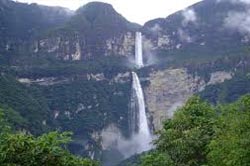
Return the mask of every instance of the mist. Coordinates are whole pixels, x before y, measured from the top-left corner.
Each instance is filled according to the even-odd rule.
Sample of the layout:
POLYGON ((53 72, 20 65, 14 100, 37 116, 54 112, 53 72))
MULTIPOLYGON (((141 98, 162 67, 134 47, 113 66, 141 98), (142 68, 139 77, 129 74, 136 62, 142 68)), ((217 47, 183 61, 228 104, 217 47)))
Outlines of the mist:
MULTIPOLYGON (((250 0, 228 0, 232 3, 235 3, 243 5, 245 8, 245 10, 239 11, 230 11, 227 15, 227 16, 224 21, 224 27, 231 30, 236 31, 242 34, 245 34, 250 35, 250 0)), ((226 0, 217 0, 217 2, 221 2, 226 0)))
POLYGON ((238 31, 239 32, 245 34, 250 34, 250 10, 249 10, 245 12, 230 12, 225 20, 225 22, 224 26, 227 28, 238 31))
POLYGON ((183 18, 184 18, 182 22, 182 25, 185 26, 189 23, 195 23, 197 21, 197 17, 196 12, 192 9, 187 9, 183 11, 182 14, 183 18))

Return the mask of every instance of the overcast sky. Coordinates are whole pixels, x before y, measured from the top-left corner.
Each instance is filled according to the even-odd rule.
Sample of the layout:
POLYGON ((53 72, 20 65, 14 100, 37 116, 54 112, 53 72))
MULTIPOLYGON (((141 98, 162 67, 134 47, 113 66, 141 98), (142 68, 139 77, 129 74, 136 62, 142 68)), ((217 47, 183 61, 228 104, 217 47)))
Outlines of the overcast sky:
MULTIPOLYGON (((161 17, 165 17, 174 12, 183 9, 188 6, 200 1, 202 0, 100 0, 100 1, 109 3, 113 5, 113 6, 116 10, 130 21, 142 24, 152 19, 161 17)), ((89 2, 94 1, 92 0, 17 0, 17 1, 30 3, 35 2, 35 3, 47 5, 52 6, 60 6, 69 8, 73 10, 75 10, 81 6, 89 2)))

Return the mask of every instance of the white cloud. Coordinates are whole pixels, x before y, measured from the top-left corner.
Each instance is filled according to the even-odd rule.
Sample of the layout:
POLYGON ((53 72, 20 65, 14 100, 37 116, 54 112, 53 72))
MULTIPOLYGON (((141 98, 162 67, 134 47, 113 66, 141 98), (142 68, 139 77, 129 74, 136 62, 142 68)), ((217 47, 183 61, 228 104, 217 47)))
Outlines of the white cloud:
POLYGON ((193 42, 193 38, 192 40, 191 36, 189 36, 189 34, 182 29, 180 27, 177 32, 181 41, 184 42, 190 43, 193 42))
MULTIPOLYGON (((98 0, 100 1, 109 3, 113 5, 116 10, 129 20, 135 22, 143 24, 144 23, 149 20, 161 17, 167 17, 168 15, 173 13, 179 10, 181 10, 197 2, 202 1, 200 0, 145 0, 98 0)), ((35 2, 41 4, 43 4, 53 6, 61 6, 69 8, 74 10, 83 5, 89 2, 94 1, 92 0, 18 0, 16 1, 25 2, 29 2, 27 3, 35 2)))
POLYGON ((218 3, 223 2, 229 2, 237 4, 241 4, 245 5, 245 10, 239 11, 229 11, 226 18, 224 20, 224 27, 231 30, 236 31, 237 31, 243 34, 247 34, 250 35, 250 0, 217 0, 218 3))
POLYGON ((218 3, 225 1, 224 2, 226 1, 227 2, 237 3, 241 3, 250 4, 250 0, 217 0, 218 3))
POLYGON ((239 2, 237 1, 244 3, 250 4, 250 0, 232 0, 235 2, 239 2))
POLYGON ((153 32, 158 32, 162 31, 162 29, 160 25, 159 24, 155 24, 154 26, 149 29, 153 32))
POLYGON ((183 22, 181 23, 184 25, 188 24, 189 22, 193 22, 193 23, 197 21, 197 17, 195 11, 192 9, 187 9, 183 11, 182 14, 184 18, 183 22))
POLYGON ((225 20, 225 24, 224 25, 225 27, 230 29, 235 30, 241 33, 246 33, 250 34, 250 10, 249 10, 245 12, 230 12, 225 20))

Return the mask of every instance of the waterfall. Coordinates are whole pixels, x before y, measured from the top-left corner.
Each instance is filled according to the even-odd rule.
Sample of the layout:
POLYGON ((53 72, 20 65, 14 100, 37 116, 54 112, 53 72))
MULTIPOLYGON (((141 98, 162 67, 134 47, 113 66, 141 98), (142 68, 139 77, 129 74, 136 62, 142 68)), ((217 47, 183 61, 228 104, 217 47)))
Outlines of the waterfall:
MULTIPOLYGON (((152 139, 152 135, 151 135, 147 119, 145 107, 145 103, 143 91, 141 85, 139 78, 135 72, 132 72, 132 90, 130 108, 128 117, 129 123, 129 128, 130 138, 125 138, 120 135, 118 131, 117 135, 117 139, 115 139, 114 146, 115 144, 117 150, 123 155, 124 159, 125 159, 135 154, 138 154, 149 150, 153 148, 152 143, 151 145, 152 139)), ((137 68, 140 68, 144 66, 143 62, 142 51, 142 36, 140 32, 136 32, 135 54, 135 61, 137 68)))
POLYGON ((140 68, 144 66, 143 62, 142 49, 142 36, 141 32, 136 32, 135 47, 135 62, 138 68, 140 68))
POLYGON ((145 107, 144 97, 139 78, 135 72, 132 72, 132 99, 134 104, 133 105, 134 108, 131 109, 130 120, 131 131, 132 141, 134 142, 134 146, 133 146, 135 154, 136 153, 140 153, 151 149, 151 144, 152 139, 148 123, 146 114, 145 107))
MULTIPOLYGON (((141 86, 140 81, 136 73, 132 71, 132 96, 131 101, 130 122, 130 129, 131 137, 133 144, 133 149, 134 153, 140 153, 144 151, 150 150, 152 148, 151 143, 152 139, 147 119, 145 107, 145 103, 143 91, 141 86)), ((136 32, 135 49, 135 62, 138 68, 140 68, 144 66, 143 62, 142 45, 142 36, 141 32, 136 32)))
POLYGON ((145 109, 145 105, 143 92, 141 86, 140 81, 136 73, 134 72, 132 72, 133 84, 133 86, 132 87, 135 92, 136 98, 138 105, 139 116, 137 116, 138 129, 138 133, 142 133, 146 135, 150 135, 150 131, 148 125, 145 109))

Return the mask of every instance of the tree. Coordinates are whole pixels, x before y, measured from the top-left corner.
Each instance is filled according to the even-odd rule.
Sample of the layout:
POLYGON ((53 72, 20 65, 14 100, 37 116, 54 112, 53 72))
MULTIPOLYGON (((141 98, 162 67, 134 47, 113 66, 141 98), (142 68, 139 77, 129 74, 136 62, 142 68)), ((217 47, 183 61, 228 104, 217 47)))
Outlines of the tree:
POLYGON ((246 95, 236 102, 231 104, 221 105, 213 108, 205 102, 201 101, 198 97, 194 97, 189 100, 184 107, 178 110, 172 119, 165 121, 164 128, 158 132, 159 138, 155 141, 156 147, 156 152, 150 153, 142 158, 142 166, 154 166, 154 164, 161 166, 169 165, 170 166, 246 166, 250 166, 250 99, 250 95, 246 95), (163 162, 170 162, 167 164, 163 162))
MULTIPOLYGON (((214 119, 216 115, 215 111, 208 103, 204 102, 198 97, 192 97, 187 101, 186 105, 178 110, 175 114, 173 118, 165 121, 163 129, 158 132, 159 138, 155 141, 156 147, 156 153, 148 155, 142 159, 144 166, 152 166, 148 163, 155 163, 163 161, 166 161, 174 166, 199 166, 204 164, 208 161, 206 160, 207 150, 206 152, 207 146, 213 137, 214 133, 213 129, 214 119)), ((166 165, 162 163, 158 166, 163 166, 166 165)))
POLYGON ((170 157, 171 156, 166 155, 166 154, 155 151, 156 152, 152 152, 146 155, 142 156, 141 160, 141 164, 139 165, 144 166, 173 166, 173 162, 170 157))
POLYGON ((250 164, 250 105, 250 96, 248 95, 243 97, 236 103, 221 107, 221 115, 218 119, 216 123, 215 137, 209 145, 209 151, 210 151, 208 155, 209 165, 214 166, 214 165, 225 166, 249 166, 250 164))
POLYGON ((0 108, 0 136, 3 134, 1 133, 5 133, 9 131, 10 130, 10 126, 9 128, 8 124, 4 118, 4 114, 2 108, 0 108))
MULTIPOLYGON (((2 166, 42 166, 40 165, 47 166, 97 166, 98 163, 88 159, 84 159, 73 155, 68 152, 63 146, 69 142, 71 133, 65 132, 64 133, 52 132, 43 135, 39 137, 35 137, 32 135, 21 132, 15 133, 7 132, 7 130, 1 130, 0 137, 0 162, 2 166)), ((0 129, 3 126, 7 126, 3 119, 3 115, 0 111, 0 129)))
POLYGON ((177 111, 172 120, 168 120, 165 122, 163 130, 159 132, 160 136, 156 143, 157 147, 159 151, 167 153, 171 158, 174 161, 175 165, 182 166, 199 166, 206 163, 206 149, 207 145, 213 137, 213 128, 214 118, 216 114, 214 110, 208 103, 201 101, 201 99, 197 97, 191 97, 186 104, 186 105, 177 111))

